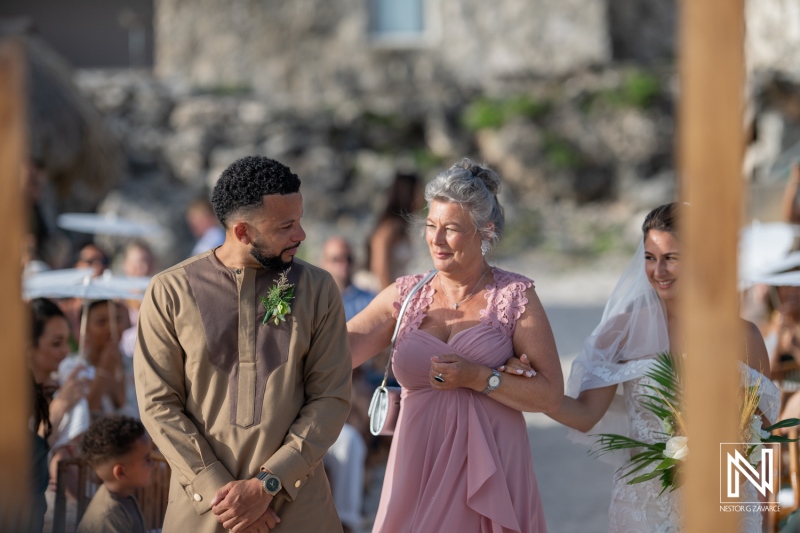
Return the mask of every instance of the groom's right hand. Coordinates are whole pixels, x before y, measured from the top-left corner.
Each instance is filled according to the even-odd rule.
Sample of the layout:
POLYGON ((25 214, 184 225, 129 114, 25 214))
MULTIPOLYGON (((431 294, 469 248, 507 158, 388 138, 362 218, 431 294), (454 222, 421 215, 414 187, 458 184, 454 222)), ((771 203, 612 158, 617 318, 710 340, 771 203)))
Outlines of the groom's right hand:
POLYGON ((266 512, 260 517, 256 521, 253 525, 246 529, 242 530, 242 533, 266 533, 275 528, 280 521, 280 519, 272 508, 268 508, 266 512))
POLYGON ((242 480, 230 482, 218 490, 212 500, 212 511, 221 525, 226 529, 238 533, 249 530, 255 524, 268 524, 267 520, 260 521, 266 515, 273 497, 264 491, 260 481, 255 478, 247 480, 242 480))

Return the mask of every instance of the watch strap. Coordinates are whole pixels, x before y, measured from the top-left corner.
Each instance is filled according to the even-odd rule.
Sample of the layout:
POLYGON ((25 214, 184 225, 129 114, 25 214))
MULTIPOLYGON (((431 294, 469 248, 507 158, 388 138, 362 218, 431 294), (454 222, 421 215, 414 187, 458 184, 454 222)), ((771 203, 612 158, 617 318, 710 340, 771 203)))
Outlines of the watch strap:
POLYGON ((491 369, 492 374, 488 377, 487 382, 487 387, 481 392, 485 395, 488 394, 496 389, 499 385, 499 381, 501 376, 499 372, 495 369, 491 369), (498 385, 494 386, 491 385, 491 380, 494 376, 498 378, 498 385))
POLYGON ((273 474, 269 472, 264 471, 260 471, 255 477, 261 482, 262 486, 267 493, 274 496, 281 490, 282 484, 279 478, 273 474), (274 491, 268 489, 268 481, 272 480, 272 479, 276 480, 278 485, 276 490, 274 491))

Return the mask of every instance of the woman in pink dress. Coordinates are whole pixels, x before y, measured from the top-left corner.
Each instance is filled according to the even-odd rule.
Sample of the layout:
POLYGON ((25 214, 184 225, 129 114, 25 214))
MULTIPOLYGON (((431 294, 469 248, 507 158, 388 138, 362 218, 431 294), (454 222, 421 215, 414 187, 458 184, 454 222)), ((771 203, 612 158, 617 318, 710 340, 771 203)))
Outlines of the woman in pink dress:
MULTIPOLYGON (((546 532, 545 520, 532 464, 531 450, 522 411, 541 412, 557 409, 563 393, 563 380, 552 331, 530 279, 488 265, 487 257, 504 232, 504 215, 496 197, 500 183, 497 174, 466 159, 439 174, 424 190, 428 208, 425 235, 437 273, 412 298, 401 321, 392 363, 395 376, 403 387, 401 408, 392 444, 374 532, 521 532, 546 532), (525 353, 538 372, 534 377, 496 372, 515 353, 525 353)), ((421 276, 404 276, 382 291, 365 310, 348 322, 354 367, 361 364, 389 345, 400 305, 421 276)))

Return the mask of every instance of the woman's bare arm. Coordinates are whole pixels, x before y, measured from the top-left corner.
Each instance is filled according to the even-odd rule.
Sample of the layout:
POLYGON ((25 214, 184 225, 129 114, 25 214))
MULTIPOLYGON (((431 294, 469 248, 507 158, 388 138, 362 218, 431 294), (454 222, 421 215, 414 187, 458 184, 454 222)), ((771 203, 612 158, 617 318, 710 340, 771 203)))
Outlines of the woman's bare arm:
POLYGON ((395 284, 393 283, 380 292, 370 303, 367 307, 346 323, 347 325, 354 369, 376 355, 390 344, 393 331, 397 320, 392 316, 395 310, 393 304, 398 298, 398 292, 395 284))

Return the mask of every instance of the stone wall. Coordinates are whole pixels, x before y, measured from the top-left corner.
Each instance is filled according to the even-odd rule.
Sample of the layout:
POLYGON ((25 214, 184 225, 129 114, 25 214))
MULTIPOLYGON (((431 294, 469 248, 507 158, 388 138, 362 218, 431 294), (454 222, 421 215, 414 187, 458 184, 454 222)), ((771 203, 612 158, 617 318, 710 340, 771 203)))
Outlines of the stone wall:
POLYGON ((747 36, 747 61, 749 71, 767 71, 776 72, 794 79, 800 79, 800 63, 796 60, 800 52, 800 3, 795 0, 748 0, 746 4, 747 36))
POLYGON ((410 42, 387 42, 372 38, 366 0, 307 0, 287 2, 279 0, 156 0, 155 21, 157 39, 156 71, 162 78, 208 88, 251 88, 278 103, 305 108, 317 108, 345 103, 353 99, 369 99, 375 106, 444 101, 465 90, 486 90, 506 78, 562 74, 589 64, 605 63, 611 58, 603 3, 578 0, 496 0, 490 4, 479 0, 428 0, 426 4, 426 37, 410 42))
MULTIPOLYGON (((495 167, 505 180, 502 199, 509 217, 508 247, 519 249, 546 242, 553 251, 590 254, 626 240, 618 227, 626 216, 669 200, 673 197, 671 70, 650 72, 624 67, 586 70, 556 79, 518 80, 502 96, 460 96, 437 108, 407 108, 383 111, 357 99, 341 108, 310 112, 276 106, 269 96, 255 93, 227 94, 188 91, 139 71, 81 71, 76 78, 79 88, 102 113, 127 157, 127 169, 120 187, 99 203, 98 210, 136 219, 157 221, 171 231, 151 244, 167 266, 185 257, 192 245, 183 217, 188 202, 198 195, 207 195, 224 168, 241 156, 259 154, 279 159, 301 177, 310 242, 306 250, 314 250, 324 237, 333 233, 347 234, 357 243, 364 242, 385 200, 385 193, 396 171, 416 171, 425 180, 466 155, 495 167), (593 221, 578 232, 555 213, 572 212, 581 225, 581 212, 590 213, 593 221)), ((104 244, 113 249, 123 243, 110 240, 104 244)))

